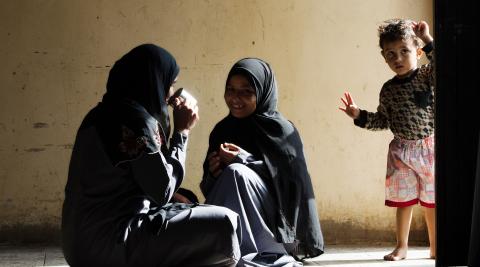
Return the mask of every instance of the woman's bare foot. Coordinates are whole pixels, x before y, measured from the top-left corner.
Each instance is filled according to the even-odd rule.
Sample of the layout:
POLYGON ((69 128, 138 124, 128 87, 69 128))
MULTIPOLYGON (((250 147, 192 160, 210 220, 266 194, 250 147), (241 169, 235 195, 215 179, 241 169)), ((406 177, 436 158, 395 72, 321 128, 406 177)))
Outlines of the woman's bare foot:
POLYGON ((408 248, 406 247, 396 247, 391 253, 384 256, 384 260, 389 261, 397 261, 405 259, 407 255, 407 252, 408 248))

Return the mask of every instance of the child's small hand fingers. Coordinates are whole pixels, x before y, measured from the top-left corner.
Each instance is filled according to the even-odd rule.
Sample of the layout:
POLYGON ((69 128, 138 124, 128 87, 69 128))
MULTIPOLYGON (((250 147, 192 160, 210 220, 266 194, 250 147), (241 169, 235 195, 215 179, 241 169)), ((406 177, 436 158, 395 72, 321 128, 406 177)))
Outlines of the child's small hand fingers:
POLYGON ((346 100, 343 98, 341 98, 341 101, 345 104, 343 105, 348 106, 347 100, 346 100))
POLYGON ((347 99, 349 104, 352 104, 353 102, 352 95, 351 97, 350 93, 347 92, 347 99))

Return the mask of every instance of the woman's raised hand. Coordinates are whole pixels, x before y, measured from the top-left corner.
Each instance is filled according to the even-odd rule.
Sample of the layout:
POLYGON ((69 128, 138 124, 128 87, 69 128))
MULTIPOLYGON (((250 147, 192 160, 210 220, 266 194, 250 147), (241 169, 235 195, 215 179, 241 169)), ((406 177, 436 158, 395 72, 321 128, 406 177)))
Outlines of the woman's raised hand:
POLYGON ((189 130, 193 128, 198 120, 199 120, 198 107, 195 103, 187 101, 181 101, 178 99, 173 100, 173 106, 174 126, 176 131, 186 134, 188 134, 189 130))
POLYGON ((356 104, 355 103, 349 92, 344 92, 344 97, 340 98, 344 105, 344 107, 340 107, 338 108, 347 114, 347 115, 353 119, 357 119, 358 118, 360 114, 360 110, 356 104))

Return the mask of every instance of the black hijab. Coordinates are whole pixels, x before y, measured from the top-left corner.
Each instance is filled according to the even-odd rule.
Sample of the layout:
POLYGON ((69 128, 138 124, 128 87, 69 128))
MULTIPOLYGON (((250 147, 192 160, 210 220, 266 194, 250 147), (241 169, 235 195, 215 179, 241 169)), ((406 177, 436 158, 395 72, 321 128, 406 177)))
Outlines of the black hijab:
POLYGON ((168 110, 168 106, 165 99, 170 87, 179 73, 179 68, 174 57, 166 50, 158 46, 151 44, 144 44, 136 47, 126 54, 116 62, 110 71, 107 83, 107 91, 103 98, 103 103, 116 102, 120 102, 126 99, 132 100, 139 104, 152 116, 158 121, 162 129, 163 138, 168 141, 170 130, 170 123, 168 110))
POLYGON ((245 118, 239 119, 234 117, 230 114, 217 124, 211 134, 208 153, 218 150, 219 145, 225 142, 231 142, 251 153, 257 158, 264 160, 270 174, 274 190, 273 194, 278 206, 278 213, 274 224, 277 238, 284 243, 295 243, 299 241, 299 253, 307 257, 314 257, 323 253, 323 238, 320 227, 311 180, 306 164, 303 151, 303 146, 298 132, 292 123, 283 117, 277 109, 277 86, 274 74, 268 63, 256 58, 245 58, 235 63, 228 75, 227 83, 232 75, 240 74, 246 77, 256 92, 257 100, 255 113, 245 118))
POLYGON ((166 97, 170 87, 179 73, 179 68, 173 56, 167 50, 152 44, 143 44, 134 48, 118 60, 115 63, 110 71, 107 83, 107 89, 101 101, 87 116, 81 127, 86 127, 91 124, 95 124, 103 142, 104 146, 114 165, 137 158, 143 153, 154 153, 167 148, 170 131, 170 122, 166 97))

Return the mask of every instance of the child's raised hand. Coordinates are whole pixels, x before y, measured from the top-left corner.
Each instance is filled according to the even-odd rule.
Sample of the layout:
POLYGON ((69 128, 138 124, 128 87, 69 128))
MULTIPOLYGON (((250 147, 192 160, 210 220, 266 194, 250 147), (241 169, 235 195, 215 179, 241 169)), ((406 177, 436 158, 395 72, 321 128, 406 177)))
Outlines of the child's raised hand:
POLYGON ((433 37, 430 35, 429 28, 428 24, 424 21, 421 21, 417 22, 412 22, 412 28, 416 36, 418 37, 426 44, 431 43, 429 42, 433 41, 433 37))
POLYGON ((340 107, 338 108, 347 114, 347 115, 353 119, 357 119, 358 118, 360 114, 360 110, 356 104, 355 103, 349 92, 345 92, 344 95, 345 96, 341 98, 341 100, 345 106, 346 107, 340 107))

